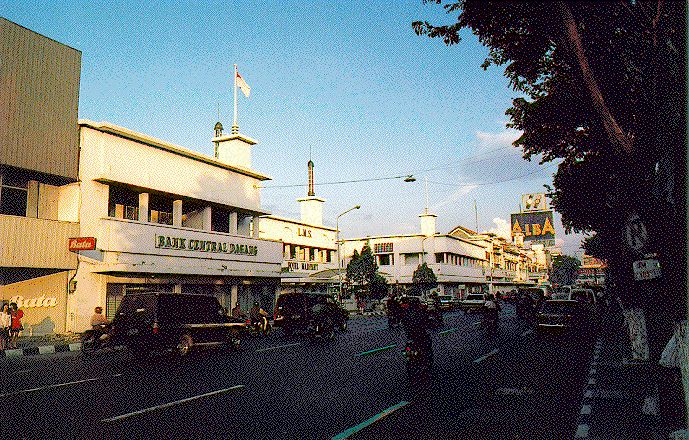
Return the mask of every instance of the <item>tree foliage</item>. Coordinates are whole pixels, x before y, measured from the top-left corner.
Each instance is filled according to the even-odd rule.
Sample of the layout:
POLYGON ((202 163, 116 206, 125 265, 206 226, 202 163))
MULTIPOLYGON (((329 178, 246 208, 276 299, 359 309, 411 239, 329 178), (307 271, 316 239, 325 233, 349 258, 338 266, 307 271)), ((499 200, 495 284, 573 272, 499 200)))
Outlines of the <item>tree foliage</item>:
POLYGON ((423 294, 438 286, 437 278, 432 269, 424 262, 423 264, 419 265, 413 274, 412 283, 412 294, 418 296, 423 294))
POLYGON ((551 281, 553 284, 564 285, 571 285, 575 283, 581 263, 577 258, 566 255, 559 255, 553 261, 552 266, 551 281))
POLYGON ((346 268, 346 283, 354 289, 356 300, 364 299, 378 295, 381 289, 381 277, 378 273, 378 267, 371 249, 368 245, 364 245, 360 254, 355 250, 351 259, 346 268))

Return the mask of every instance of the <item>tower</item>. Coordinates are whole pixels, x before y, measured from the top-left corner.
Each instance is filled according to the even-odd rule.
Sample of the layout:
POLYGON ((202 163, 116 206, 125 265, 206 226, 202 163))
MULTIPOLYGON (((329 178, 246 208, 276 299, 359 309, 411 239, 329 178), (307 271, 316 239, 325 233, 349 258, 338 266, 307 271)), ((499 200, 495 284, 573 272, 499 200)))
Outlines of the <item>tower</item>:
POLYGON ((302 222, 316 226, 322 226, 323 210, 323 204, 325 200, 315 196, 314 167, 313 161, 310 158, 307 164, 308 172, 308 188, 307 197, 296 200, 300 203, 301 219, 302 222))

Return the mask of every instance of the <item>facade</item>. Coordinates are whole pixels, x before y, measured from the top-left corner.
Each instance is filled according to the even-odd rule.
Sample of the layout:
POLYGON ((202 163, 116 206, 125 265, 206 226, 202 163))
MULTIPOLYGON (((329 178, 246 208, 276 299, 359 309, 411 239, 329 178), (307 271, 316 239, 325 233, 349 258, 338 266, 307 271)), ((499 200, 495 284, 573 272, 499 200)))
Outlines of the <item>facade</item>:
POLYGON ((0 17, 0 145, 0 303, 15 302, 25 313, 23 323, 26 336, 65 332, 71 272, 77 267, 77 256, 68 251, 68 239, 79 235, 78 212, 79 190, 78 186, 79 132, 77 122, 81 52, 0 17))
POLYGON ((215 145, 216 157, 209 157, 143 134, 107 123, 82 120, 80 124, 81 152, 79 165, 81 202, 79 212, 82 237, 95 237, 97 250, 81 253, 75 279, 77 288, 70 297, 68 330, 80 331, 85 328, 95 306, 104 304, 107 318, 112 318, 124 293, 151 290, 184 293, 202 293, 215 295, 228 310, 238 302, 243 309, 248 309, 253 301, 260 301, 265 308, 271 308, 278 289, 282 258, 282 243, 258 238, 259 217, 268 213, 261 209, 258 183, 270 178, 251 169, 251 146, 257 142, 238 133, 222 135, 222 126, 216 128, 215 145))
POLYGON ((313 177, 313 161, 308 161, 309 189, 307 197, 299 199, 301 215, 301 220, 285 218, 273 215, 261 217, 259 238, 278 240, 282 242, 283 250, 281 281, 281 292, 302 291, 331 292, 337 283, 337 258, 336 229, 323 225, 322 206, 326 201, 315 196, 313 177))
POLYGON ((482 243, 446 234, 438 234, 435 229, 435 214, 425 213, 421 215, 421 233, 417 234, 378 236, 343 240, 342 252, 343 258, 343 273, 355 249, 359 252, 367 244, 372 250, 381 273, 396 291, 403 291, 412 285, 413 274, 419 265, 425 263, 434 271, 439 283, 437 293, 463 298, 467 293, 481 291, 486 282, 484 273, 487 264, 485 247, 482 243))

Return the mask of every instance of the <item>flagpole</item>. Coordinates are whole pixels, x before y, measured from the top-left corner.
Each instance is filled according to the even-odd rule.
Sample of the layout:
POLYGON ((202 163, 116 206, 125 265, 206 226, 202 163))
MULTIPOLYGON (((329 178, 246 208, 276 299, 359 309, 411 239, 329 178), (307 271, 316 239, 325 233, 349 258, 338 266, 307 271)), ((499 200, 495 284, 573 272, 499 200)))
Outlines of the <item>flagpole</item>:
POLYGON ((237 115, 237 66, 238 65, 234 64, 234 84, 233 88, 234 100, 234 117, 233 121, 232 132, 236 134, 238 132, 237 115))

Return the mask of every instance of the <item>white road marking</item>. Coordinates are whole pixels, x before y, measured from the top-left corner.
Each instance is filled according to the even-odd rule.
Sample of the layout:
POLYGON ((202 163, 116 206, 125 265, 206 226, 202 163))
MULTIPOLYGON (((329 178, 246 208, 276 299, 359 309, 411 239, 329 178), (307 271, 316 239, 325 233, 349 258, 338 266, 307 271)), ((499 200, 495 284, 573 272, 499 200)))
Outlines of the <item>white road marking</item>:
POLYGON ((473 361, 475 363, 479 363, 492 356, 498 353, 498 349, 493 349, 492 351, 478 358, 473 361))
POLYGON ((589 372, 589 375, 592 376, 596 374, 597 372, 596 368, 591 368, 589 372))
POLYGON ((155 406, 105 419, 102 419, 101 422, 105 423, 117 421, 125 419, 134 416, 161 409, 163 409, 202 398, 225 393, 237 389, 244 388, 244 385, 237 385, 235 386, 218 390, 203 394, 155 406))
POLYGON ((587 390, 584 395, 585 398, 592 398, 594 394, 594 391, 592 390, 587 390))
POLYGON ((588 382, 588 385, 595 385, 596 383, 596 379, 592 378, 590 378, 588 382))
POLYGON ((583 405, 580 412, 581 415, 590 415, 591 413, 591 405, 583 405))
POLYGON ((525 331, 519 335, 523 337, 528 335, 532 333, 533 333, 533 329, 530 329, 525 331))
POLYGON ((19 374, 34 371, 31 369, 24 369, 22 370, 18 370, 11 373, 12 374, 19 374))
POLYGON ((477 322, 473 322, 472 325, 477 326, 475 325, 480 325, 481 323, 481 321, 475 321, 477 322))
POLYGON ((15 395, 26 393, 41 391, 55 388, 59 388, 82 383, 97 381, 101 380, 108 377, 118 377, 123 374, 116 374, 116 375, 85 379, 81 380, 64 383, 50 385, 28 389, 15 391, 3 394, 0 394, 0 398, 15 395))
POLYGON ((256 352, 263 352, 277 349, 291 347, 301 345, 301 343, 291 343, 293 344, 289 344, 278 346, 269 347, 267 348, 257 349, 256 352))

